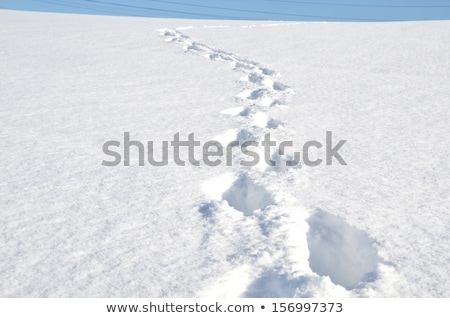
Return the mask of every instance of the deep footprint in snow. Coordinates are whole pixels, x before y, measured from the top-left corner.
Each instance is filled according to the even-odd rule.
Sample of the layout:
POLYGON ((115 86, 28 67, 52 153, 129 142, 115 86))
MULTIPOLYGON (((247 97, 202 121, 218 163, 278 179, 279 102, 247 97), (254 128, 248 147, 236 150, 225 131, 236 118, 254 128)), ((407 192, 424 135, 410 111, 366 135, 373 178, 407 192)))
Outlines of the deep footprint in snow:
POLYGON ((348 289, 352 289, 360 283, 374 281, 376 277, 376 272, 377 266, 380 261, 375 244, 376 242, 363 231, 349 225, 341 218, 324 211, 320 210, 308 218, 309 230, 307 234, 308 247, 310 252, 309 260, 310 268, 319 275, 324 276, 329 276, 333 283, 338 284, 348 289))
POLYGON ((244 174, 235 181, 232 185, 221 197, 228 202, 228 205, 243 213, 244 215, 248 216, 253 215, 255 210, 262 210, 270 205, 274 204, 274 200, 269 192, 263 187, 257 184, 248 176, 244 174))

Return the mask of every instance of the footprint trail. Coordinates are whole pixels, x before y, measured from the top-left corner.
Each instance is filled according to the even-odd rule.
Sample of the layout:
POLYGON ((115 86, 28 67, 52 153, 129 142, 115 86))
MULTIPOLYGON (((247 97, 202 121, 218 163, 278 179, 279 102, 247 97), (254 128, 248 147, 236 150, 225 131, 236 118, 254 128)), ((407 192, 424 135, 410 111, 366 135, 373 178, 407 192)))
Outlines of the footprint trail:
POLYGON ((228 63, 233 71, 238 73, 237 80, 242 90, 234 95, 234 105, 220 112, 221 116, 234 118, 235 125, 215 138, 223 144, 234 141, 258 141, 258 146, 251 149, 260 154, 260 164, 253 166, 239 166, 243 155, 233 152, 233 166, 240 167, 231 173, 204 182, 203 188, 210 201, 201 203, 198 211, 211 222, 211 234, 204 242, 205 248, 217 249, 217 241, 224 240, 227 246, 231 246, 235 252, 226 256, 229 271, 217 279, 210 281, 208 287, 198 293, 199 297, 325 297, 332 295, 342 296, 359 295, 371 291, 378 267, 382 262, 378 256, 372 240, 362 231, 352 228, 341 219, 324 211, 309 211, 288 191, 294 186, 303 186, 308 182, 301 166, 287 167, 285 162, 292 159, 292 153, 280 154, 277 147, 272 147, 271 159, 276 162, 276 167, 265 164, 261 142, 266 134, 270 133, 272 140, 290 140, 294 133, 287 125, 272 115, 289 108, 289 96, 295 92, 291 87, 280 80, 280 74, 258 62, 239 57, 234 53, 214 48, 195 41, 179 30, 160 29, 159 33, 167 42, 180 45, 186 53, 200 56, 214 62, 228 63), (355 255, 367 259, 354 262, 351 256, 355 255))

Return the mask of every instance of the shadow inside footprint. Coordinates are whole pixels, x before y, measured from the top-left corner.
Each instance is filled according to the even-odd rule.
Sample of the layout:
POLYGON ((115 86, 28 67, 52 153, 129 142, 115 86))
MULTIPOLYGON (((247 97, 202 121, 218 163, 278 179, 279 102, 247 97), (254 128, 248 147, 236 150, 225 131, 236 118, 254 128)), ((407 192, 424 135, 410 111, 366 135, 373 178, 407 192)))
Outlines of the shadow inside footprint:
POLYGON ((212 217, 212 216, 217 209, 217 207, 212 200, 209 202, 205 202, 200 205, 198 210, 204 218, 207 218, 212 217))
POLYGON ((273 85, 273 89, 279 91, 284 91, 288 89, 289 88, 288 86, 284 84, 279 82, 275 82, 273 85))
POLYGON ((299 288, 306 283, 306 279, 299 278, 295 279, 289 279, 286 274, 280 274, 273 271, 267 271, 260 277, 254 281, 252 283, 247 289, 245 293, 241 297, 254 298, 291 298, 295 295, 297 288, 299 288))
POLYGON ((280 127, 284 127, 284 123, 278 120, 274 119, 270 119, 270 121, 269 119, 266 125, 266 128, 272 129, 276 129, 280 127))

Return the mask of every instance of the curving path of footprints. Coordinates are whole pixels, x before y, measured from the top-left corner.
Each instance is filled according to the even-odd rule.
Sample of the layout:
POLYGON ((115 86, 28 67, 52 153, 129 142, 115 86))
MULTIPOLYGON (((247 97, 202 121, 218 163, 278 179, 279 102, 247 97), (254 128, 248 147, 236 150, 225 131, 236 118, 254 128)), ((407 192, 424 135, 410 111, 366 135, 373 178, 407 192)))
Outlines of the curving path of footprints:
MULTIPOLYGON (((341 219, 324 211, 313 213, 302 207, 299 201, 289 193, 289 188, 304 186, 306 181, 300 165, 286 168, 285 160, 291 160, 292 154, 279 154, 277 148, 273 146, 272 159, 277 163, 275 167, 267 165, 263 159, 263 148, 255 147, 261 158, 260 164, 252 167, 240 166, 237 171, 206 181, 202 189, 212 199, 202 203, 198 209, 209 222, 209 235, 204 238, 204 247, 217 255, 217 259, 211 259, 205 266, 213 267, 223 259, 227 259, 229 271, 209 283, 208 288, 198 293, 199 297, 325 297, 330 295, 349 296, 351 290, 358 295, 368 293, 382 263, 379 258, 373 241, 363 232, 348 225, 341 219), (232 249, 235 253, 221 256, 220 251, 232 249)), ((279 80, 280 75, 275 71, 257 62, 239 57, 233 53, 213 48, 193 40, 179 30, 161 29, 159 33, 168 42, 182 46, 185 52, 204 57, 210 60, 229 63, 233 71, 237 72, 242 89, 235 97, 235 106, 222 110, 221 115, 235 118, 240 127, 231 129, 214 138, 224 144, 234 141, 262 141, 266 133, 288 140, 292 133, 285 124, 270 115, 288 107, 289 96, 294 90, 279 80)), ((236 152, 233 156, 234 167, 243 157, 236 152)))

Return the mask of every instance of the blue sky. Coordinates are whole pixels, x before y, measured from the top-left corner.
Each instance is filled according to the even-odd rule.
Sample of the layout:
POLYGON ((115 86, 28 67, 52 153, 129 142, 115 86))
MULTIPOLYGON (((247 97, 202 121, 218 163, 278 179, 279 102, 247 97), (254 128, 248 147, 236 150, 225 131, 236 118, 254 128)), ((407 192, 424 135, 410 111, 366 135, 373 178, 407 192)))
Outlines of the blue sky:
POLYGON ((0 8, 22 10, 60 12, 75 13, 137 16, 177 18, 267 20, 322 21, 363 21, 418 20, 450 20, 450 0, 317 0, 216 0, 212 1, 202 0, 0 0, 0 8))

